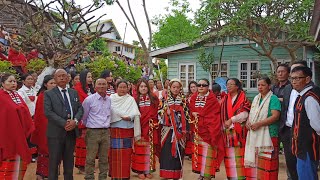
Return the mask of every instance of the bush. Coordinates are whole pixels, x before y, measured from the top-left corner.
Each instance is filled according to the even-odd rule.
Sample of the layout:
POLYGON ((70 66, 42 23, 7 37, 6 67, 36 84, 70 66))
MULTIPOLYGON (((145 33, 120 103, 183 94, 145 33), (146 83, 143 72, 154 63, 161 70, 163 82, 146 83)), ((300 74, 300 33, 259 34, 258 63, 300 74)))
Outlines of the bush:
POLYGON ((4 73, 8 73, 15 74, 16 76, 16 72, 12 67, 12 66, 11 62, 7 61, 0 61, 0 74, 4 73))
POLYGON ((45 60, 41 59, 33 59, 31 60, 27 63, 26 68, 28 71, 32 71, 38 73, 36 74, 40 74, 45 67, 47 67, 47 64, 45 60))
MULTIPOLYGON (((126 63, 119 59, 111 55, 107 56, 98 56, 93 62, 85 63, 84 66, 90 70, 94 77, 95 78, 101 77, 100 76, 100 74, 105 70, 110 70, 113 74, 114 77, 121 77, 131 82, 134 82, 141 78, 142 72, 140 68, 127 65, 126 63)), ((78 71, 78 66, 77 69, 78 71)))

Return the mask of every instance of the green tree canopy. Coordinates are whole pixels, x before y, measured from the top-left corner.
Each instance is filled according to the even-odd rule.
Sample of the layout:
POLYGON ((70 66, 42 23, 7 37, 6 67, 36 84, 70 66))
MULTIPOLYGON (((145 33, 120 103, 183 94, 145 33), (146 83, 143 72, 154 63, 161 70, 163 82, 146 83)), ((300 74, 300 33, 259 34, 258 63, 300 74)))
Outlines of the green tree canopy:
POLYGON ((253 50, 261 56, 265 56, 269 58, 275 67, 277 60, 272 53, 274 49, 281 47, 288 51, 292 61, 296 60, 296 51, 303 46, 309 45, 313 45, 312 38, 309 34, 309 30, 311 21, 314 0, 229 0, 203 0, 200 8, 196 14, 196 21, 200 26, 202 33, 206 34, 204 38, 208 40, 213 40, 219 38, 223 38, 227 36, 238 36, 242 38, 248 39, 251 43, 245 47, 253 50), (257 44, 258 48, 256 46, 252 46, 252 43, 257 44))
POLYGON ((200 36, 200 29, 194 24, 192 20, 187 17, 187 13, 191 11, 189 8, 189 4, 186 0, 182 0, 180 3, 178 0, 170 0, 170 4, 173 8, 170 13, 164 16, 160 16, 156 18, 154 18, 153 23, 157 25, 158 29, 153 35, 153 48, 161 48, 165 47, 179 43, 191 41, 200 36))

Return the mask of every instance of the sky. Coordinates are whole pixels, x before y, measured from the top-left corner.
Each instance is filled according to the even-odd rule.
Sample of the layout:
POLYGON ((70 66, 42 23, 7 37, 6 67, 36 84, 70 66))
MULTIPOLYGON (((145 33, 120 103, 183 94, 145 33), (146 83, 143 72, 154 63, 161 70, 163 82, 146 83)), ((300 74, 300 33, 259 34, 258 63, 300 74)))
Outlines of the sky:
MULTIPOLYGON (((109 6, 105 5, 100 9, 96 11, 94 15, 98 17, 103 14, 107 14, 101 20, 112 19, 123 40, 124 36, 126 23, 127 23, 127 28, 125 38, 125 42, 129 43, 131 44, 133 40, 138 40, 136 33, 127 20, 125 16, 120 9, 117 4, 109 6)), ((139 28, 140 32, 145 40, 149 38, 148 32, 148 28, 144 13, 142 4, 142 0, 130 0, 132 10, 136 20, 138 28, 139 28)), ((148 14, 150 19, 157 15, 162 14, 162 15, 167 14, 165 7, 169 7, 168 0, 146 0, 146 5, 148 14)), ((190 6, 194 11, 200 7, 200 0, 189 0, 190 6)), ((84 7, 92 2, 91 0, 75 0, 76 3, 84 7)), ((125 10, 129 10, 127 5, 126 0, 119 0, 123 5, 125 10)), ((156 31, 157 27, 152 25, 152 31, 156 31)), ((193 15, 189 15, 190 18, 193 18, 193 15)))

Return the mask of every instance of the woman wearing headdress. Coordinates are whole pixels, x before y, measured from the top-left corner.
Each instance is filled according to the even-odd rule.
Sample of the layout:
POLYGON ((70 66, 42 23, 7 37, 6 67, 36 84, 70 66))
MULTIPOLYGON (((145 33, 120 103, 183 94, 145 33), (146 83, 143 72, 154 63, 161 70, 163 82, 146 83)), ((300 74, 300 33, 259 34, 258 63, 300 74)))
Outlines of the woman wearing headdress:
POLYGON ((164 98, 164 101, 160 110, 161 118, 160 120, 162 125, 161 134, 161 151, 159 160, 160 162, 160 177, 168 179, 180 179, 182 176, 183 158, 184 160, 187 128, 188 119, 190 118, 188 113, 184 114, 188 111, 186 99, 185 99, 182 92, 182 84, 179 79, 171 79, 169 86, 168 96, 164 98))
MULTIPOLYGON (((75 165, 79 170, 81 173, 84 172, 85 163, 86 159, 86 148, 85 139, 86 127, 82 124, 82 120, 78 125, 78 127, 81 132, 81 136, 76 139, 75 158, 75 165)), ((74 88, 78 93, 80 102, 82 103, 86 97, 87 97, 92 94, 94 94, 93 80, 91 72, 87 70, 83 70, 80 74, 80 82, 76 84, 75 84, 74 88)))
POLYGON ((39 90, 38 95, 37 93, 38 98, 36 104, 36 106, 34 118, 35 130, 32 135, 31 138, 31 143, 37 145, 38 149, 37 170, 36 168, 37 179, 41 179, 48 178, 49 158, 49 154, 46 134, 48 121, 44 113, 44 91, 49 90, 57 86, 56 85, 55 80, 54 80, 52 75, 46 75, 44 78, 42 86, 39 90))

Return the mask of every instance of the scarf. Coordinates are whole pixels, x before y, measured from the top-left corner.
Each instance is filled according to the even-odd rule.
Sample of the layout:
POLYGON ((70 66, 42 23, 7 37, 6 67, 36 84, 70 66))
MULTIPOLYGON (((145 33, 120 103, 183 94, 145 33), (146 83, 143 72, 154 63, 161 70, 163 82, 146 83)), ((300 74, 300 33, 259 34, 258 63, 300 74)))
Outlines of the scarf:
MULTIPOLYGON (((245 153, 244 160, 245 166, 254 167, 256 166, 256 150, 258 152, 257 153, 262 152, 272 152, 273 150, 273 146, 269 132, 269 128, 268 126, 264 126, 254 131, 250 130, 248 133, 246 140, 245 153)), ((249 122, 252 124, 258 122, 267 118, 270 101, 272 95, 272 91, 269 91, 269 92, 266 96, 262 101, 260 104, 261 98, 262 98, 260 92, 253 100, 249 116, 249 122)))
POLYGON ((135 118, 133 124, 134 122, 134 136, 138 141, 141 137, 141 132, 140 117, 140 113, 138 107, 134 98, 128 94, 124 95, 125 96, 120 96, 117 94, 113 94, 110 96, 111 100, 111 123, 117 122, 121 120, 122 120, 121 116, 130 116, 130 117, 134 116, 135 118))
MULTIPOLYGON (((221 114, 222 126, 224 126, 225 121, 226 121, 235 116, 245 111, 249 112, 250 110, 250 103, 246 97, 244 91, 240 91, 237 95, 236 99, 235 100, 233 104, 232 102, 232 98, 230 93, 227 94, 223 99, 221 103, 221 114)), ((225 134, 225 138, 226 146, 229 147, 239 146, 242 147, 245 145, 246 135, 247 135, 247 131, 246 127, 243 127, 245 123, 241 124, 236 122, 237 123, 233 123, 233 128, 237 136, 232 136, 234 135, 230 134, 230 130, 223 127, 224 128, 225 134)))
POLYGON ((3 90, 8 93, 14 103, 19 104, 23 103, 22 102, 20 98, 18 93, 15 91, 9 91, 3 90))

